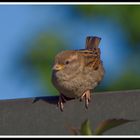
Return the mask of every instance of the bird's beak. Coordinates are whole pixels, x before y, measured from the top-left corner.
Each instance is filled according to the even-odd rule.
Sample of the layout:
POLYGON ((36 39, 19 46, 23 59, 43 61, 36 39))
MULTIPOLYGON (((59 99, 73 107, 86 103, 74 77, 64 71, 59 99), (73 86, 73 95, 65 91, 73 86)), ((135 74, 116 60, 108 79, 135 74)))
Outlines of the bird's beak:
POLYGON ((53 70, 57 70, 58 71, 63 69, 64 67, 64 66, 59 64, 55 64, 53 67, 53 70))

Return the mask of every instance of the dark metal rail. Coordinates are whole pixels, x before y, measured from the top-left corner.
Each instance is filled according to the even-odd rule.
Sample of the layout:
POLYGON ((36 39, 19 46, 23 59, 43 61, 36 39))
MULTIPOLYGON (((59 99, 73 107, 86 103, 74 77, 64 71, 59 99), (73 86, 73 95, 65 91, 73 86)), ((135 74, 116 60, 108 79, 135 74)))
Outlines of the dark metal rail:
POLYGON ((47 97, 37 98, 35 101, 34 98, 5 100, 0 100, 0 135, 69 135, 73 134, 68 130, 68 127, 80 127, 81 123, 86 119, 89 119, 94 130, 98 124, 104 120, 108 119, 117 118, 121 118, 133 120, 137 120, 137 121, 125 124, 112 129, 103 134, 108 135, 139 135, 140 133, 140 90, 136 90, 132 91, 119 91, 115 92, 93 93, 92 100, 87 111, 85 108, 83 102, 79 102, 79 100, 71 100, 66 103, 64 108, 64 112, 60 111, 55 104, 58 98, 59 97, 47 97))

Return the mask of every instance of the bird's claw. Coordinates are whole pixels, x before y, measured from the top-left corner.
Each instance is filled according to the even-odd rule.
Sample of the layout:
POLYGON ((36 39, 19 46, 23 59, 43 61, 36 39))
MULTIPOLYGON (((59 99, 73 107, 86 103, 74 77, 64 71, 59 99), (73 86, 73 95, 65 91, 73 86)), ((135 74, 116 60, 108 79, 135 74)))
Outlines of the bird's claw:
POLYGON ((65 97, 61 94, 60 94, 58 103, 57 104, 61 111, 63 112, 64 108, 64 104, 66 101, 65 97))
POLYGON ((91 94, 89 89, 88 91, 84 92, 80 99, 80 101, 83 101, 84 97, 85 99, 85 106, 88 110, 88 106, 91 99, 91 94))

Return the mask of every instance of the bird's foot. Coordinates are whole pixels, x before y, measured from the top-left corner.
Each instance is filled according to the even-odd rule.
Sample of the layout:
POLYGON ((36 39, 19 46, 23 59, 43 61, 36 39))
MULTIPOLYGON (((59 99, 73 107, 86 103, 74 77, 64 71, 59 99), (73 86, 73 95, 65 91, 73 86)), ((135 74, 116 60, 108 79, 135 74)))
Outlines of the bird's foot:
POLYGON ((60 93, 58 104, 57 104, 61 111, 63 111, 64 107, 64 104, 66 101, 65 97, 61 94, 60 93))
POLYGON ((65 96, 62 94, 60 94, 58 103, 57 104, 61 111, 63 111, 64 107, 64 103, 67 101, 74 99, 75 98, 70 98, 65 96))
POLYGON ((80 98, 80 101, 84 101, 82 100, 85 99, 85 107, 88 108, 89 103, 91 99, 91 94, 90 90, 88 90, 84 92, 80 98))

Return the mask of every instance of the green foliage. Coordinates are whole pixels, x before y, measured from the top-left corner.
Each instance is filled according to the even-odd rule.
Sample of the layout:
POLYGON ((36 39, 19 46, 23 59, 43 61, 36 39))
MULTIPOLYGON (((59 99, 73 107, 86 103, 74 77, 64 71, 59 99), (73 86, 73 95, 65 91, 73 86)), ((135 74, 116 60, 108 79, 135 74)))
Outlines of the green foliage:
POLYGON ((93 134, 90 124, 89 120, 88 119, 86 120, 81 124, 80 133, 82 135, 92 135, 93 134))
POLYGON ((125 73, 120 77, 122 78, 120 78, 113 83, 108 87, 108 90, 112 90, 110 91, 116 90, 116 86, 118 89, 119 90, 127 90, 125 89, 130 90, 135 89, 139 89, 140 85, 140 77, 138 73, 136 72, 129 71, 125 73))
POLYGON ((90 122, 87 118, 81 125, 80 129, 74 128, 75 127, 68 129, 75 135, 79 135, 77 134, 82 135, 103 135, 103 133, 118 126, 125 124, 129 122, 131 122, 134 120, 120 119, 111 119, 105 120, 101 122, 100 123, 95 130, 95 131, 92 130, 90 122))
POLYGON ((140 21, 140 6, 138 5, 83 5, 79 6, 75 6, 73 7, 75 11, 76 12, 80 14, 78 15, 85 17, 87 19, 96 19, 93 17, 102 17, 109 18, 116 21, 117 22, 121 24, 122 24, 123 28, 129 33, 128 35, 130 38, 129 42, 130 41, 132 43, 132 47, 137 46, 135 45, 139 43, 139 38, 140 30, 137 29, 139 29, 140 21))
POLYGON ((132 120, 120 119, 109 119, 107 120, 106 120, 100 123, 97 127, 95 133, 95 135, 101 135, 108 130, 109 130, 116 127, 129 122, 132 120))

